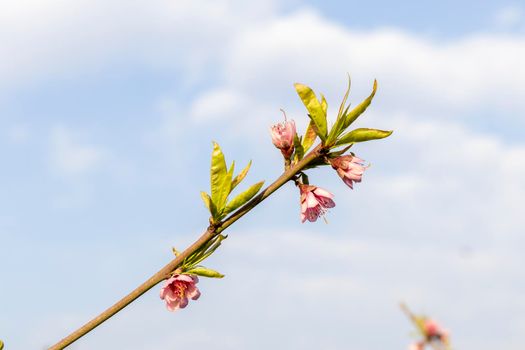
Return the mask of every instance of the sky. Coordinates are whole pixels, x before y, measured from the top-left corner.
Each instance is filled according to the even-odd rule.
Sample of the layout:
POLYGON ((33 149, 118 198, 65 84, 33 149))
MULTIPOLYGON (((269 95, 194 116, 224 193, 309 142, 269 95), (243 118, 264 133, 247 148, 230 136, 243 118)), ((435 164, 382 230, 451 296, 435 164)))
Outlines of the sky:
POLYGON ((169 313, 159 298, 159 285, 70 349, 233 349, 407 349, 413 328, 397 306, 403 300, 416 312, 432 315, 450 331, 455 349, 522 349, 525 330, 524 216, 521 202, 525 196, 525 7, 517 1, 417 1, 386 2, 272 0, 255 4, 234 0, 202 1, 101 1, 19 0, 0 3, 0 337, 9 349, 44 349, 105 309, 172 259, 171 247, 184 248, 205 230, 208 216, 198 192, 209 189, 209 159, 213 140, 221 145, 228 161, 235 160, 239 168, 250 160, 254 163, 244 186, 261 180, 272 181, 282 172, 280 153, 271 143, 268 127, 282 120, 282 107, 303 132, 308 118, 292 84, 299 81, 326 95, 332 121, 345 89, 347 72, 352 76, 351 104, 356 104, 368 95, 376 78, 380 86, 372 105, 354 125, 395 131, 389 139, 355 145, 353 151, 372 165, 352 191, 328 168, 309 173, 311 183, 334 192, 336 205, 327 215, 328 222, 301 223, 298 190, 289 183, 229 229, 227 241, 205 264, 227 275, 223 280, 200 280, 201 298, 180 312, 169 313))

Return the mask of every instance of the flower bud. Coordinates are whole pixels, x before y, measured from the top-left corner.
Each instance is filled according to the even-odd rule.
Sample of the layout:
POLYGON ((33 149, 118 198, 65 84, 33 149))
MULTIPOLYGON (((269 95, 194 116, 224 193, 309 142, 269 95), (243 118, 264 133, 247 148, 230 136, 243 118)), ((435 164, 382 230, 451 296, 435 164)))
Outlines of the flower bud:
POLYGON ((294 120, 286 121, 279 123, 272 126, 270 130, 273 144, 279 149, 280 149, 283 155, 286 159, 290 158, 294 150, 294 139, 296 135, 296 129, 294 120))

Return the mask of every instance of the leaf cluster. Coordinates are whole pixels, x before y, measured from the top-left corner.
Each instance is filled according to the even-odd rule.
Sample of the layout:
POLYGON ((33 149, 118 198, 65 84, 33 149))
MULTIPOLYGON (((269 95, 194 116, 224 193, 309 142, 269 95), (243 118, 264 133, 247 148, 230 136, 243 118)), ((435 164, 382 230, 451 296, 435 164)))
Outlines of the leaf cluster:
POLYGON ((359 116, 365 112, 375 95, 377 88, 377 81, 374 80, 373 89, 370 95, 353 109, 350 109, 350 104, 346 105, 350 90, 351 84, 349 77, 348 86, 339 108, 335 123, 329 129, 327 118, 327 103, 325 97, 321 94, 319 100, 311 88, 303 84, 297 83, 294 86, 300 98, 307 110, 310 121, 306 131, 304 137, 296 137, 295 145, 296 149, 295 154, 295 161, 300 160, 312 145, 318 136, 324 147, 329 150, 334 147, 351 145, 355 143, 385 138, 391 135, 393 131, 389 131, 367 128, 360 128, 349 131, 347 131, 351 124, 356 121, 359 116))
POLYGON ((230 200, 229 197, 232 192, 245 178, 251 166, 251 160, 248 164, 239 174, 234 177, 235 162, 232 162, 231 166, 227 168, 224 155, 219 145, 214 142, 211 160, 210 177, 211 191, 211 195, 205 192, 201 192, 201 197, 209 211, 213 222, 217 223, 227 215, 246 203, 256 195, 264 184, 264 180, 253 185, 230 200))
MULTIPOLYGON (((200 263, 214 253, 217 248, 219 248, 223 240, 228 237, 224 235, 218 234, 207 242, 207 243, 198 250, 185 259, 182 263, 180 267, 183 273, 187 274, 191 274, 200 276, 212 278, 222 278, 225 276, 217 271, 198 264, 200 263)), ((173 253, 177 256, 181 253, 174 248, 172 248, 173 253)))

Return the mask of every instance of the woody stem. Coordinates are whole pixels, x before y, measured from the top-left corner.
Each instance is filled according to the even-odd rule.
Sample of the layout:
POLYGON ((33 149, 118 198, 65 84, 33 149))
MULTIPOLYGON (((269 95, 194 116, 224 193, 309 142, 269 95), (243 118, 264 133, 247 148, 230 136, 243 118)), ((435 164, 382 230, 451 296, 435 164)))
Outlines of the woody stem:
POLYGON ((228 217, 222 222, 208 228, 195 242, 188 247, 175 258, 132 291, 103 312, 49 348, 49 350, 56 350, 63 349, 70 345, 109 319, 160 282, 169 277, 172 272, 179 267, 184 260, 200 249, 213 238, 225 230, 259 204, 287 182, 291 180, 310 163, 319 157, 323 146, 319 145, 310 152, 300 161, 294 165, 289 167, 281 176, 256 196, 228 217))

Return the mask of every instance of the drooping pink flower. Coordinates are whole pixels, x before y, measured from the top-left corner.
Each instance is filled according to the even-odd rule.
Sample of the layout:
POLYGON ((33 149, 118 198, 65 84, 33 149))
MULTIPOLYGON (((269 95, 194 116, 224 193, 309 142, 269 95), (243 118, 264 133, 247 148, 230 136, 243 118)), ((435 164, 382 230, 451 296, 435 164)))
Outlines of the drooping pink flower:
POLYGON ((330 160, 330 164, 337 172, 346 185, 353 189, 353 182, 361 182, 362 176, 364 172, 367 168, 364 164, 363 160, 355 156, 351 155, 345 155, 330 160))
POLYGON ((307 220, 311 222, 315 221, 322 215, 326 213, 327 209, 335 207, 335 202, 331 199, 335 196, 329 192, 321 188, 315 186, 307 185, 299 185, 300 191, 301 213, 301 220, 303 223, 307 220))
POLYGON ((166 280, 166 281, 160 292, 160 298, 166 302, 166 306, 169 311, 174 311, 180 308, 185 308, 188 303, 188 299, 197 300, 200 296, 200 292, 196 285, 198 282, 198 277, 194 275, 181 274, 177 274, 166 280))
POLYGON ((283 155, 286 159, 290 158, 293 152, 294 148, 294 140, 296 133, 296 129, 294 120, 286 121, 279 123, 272 126, 270 130, 273 144, 279 149, 280 149, 283 155))

